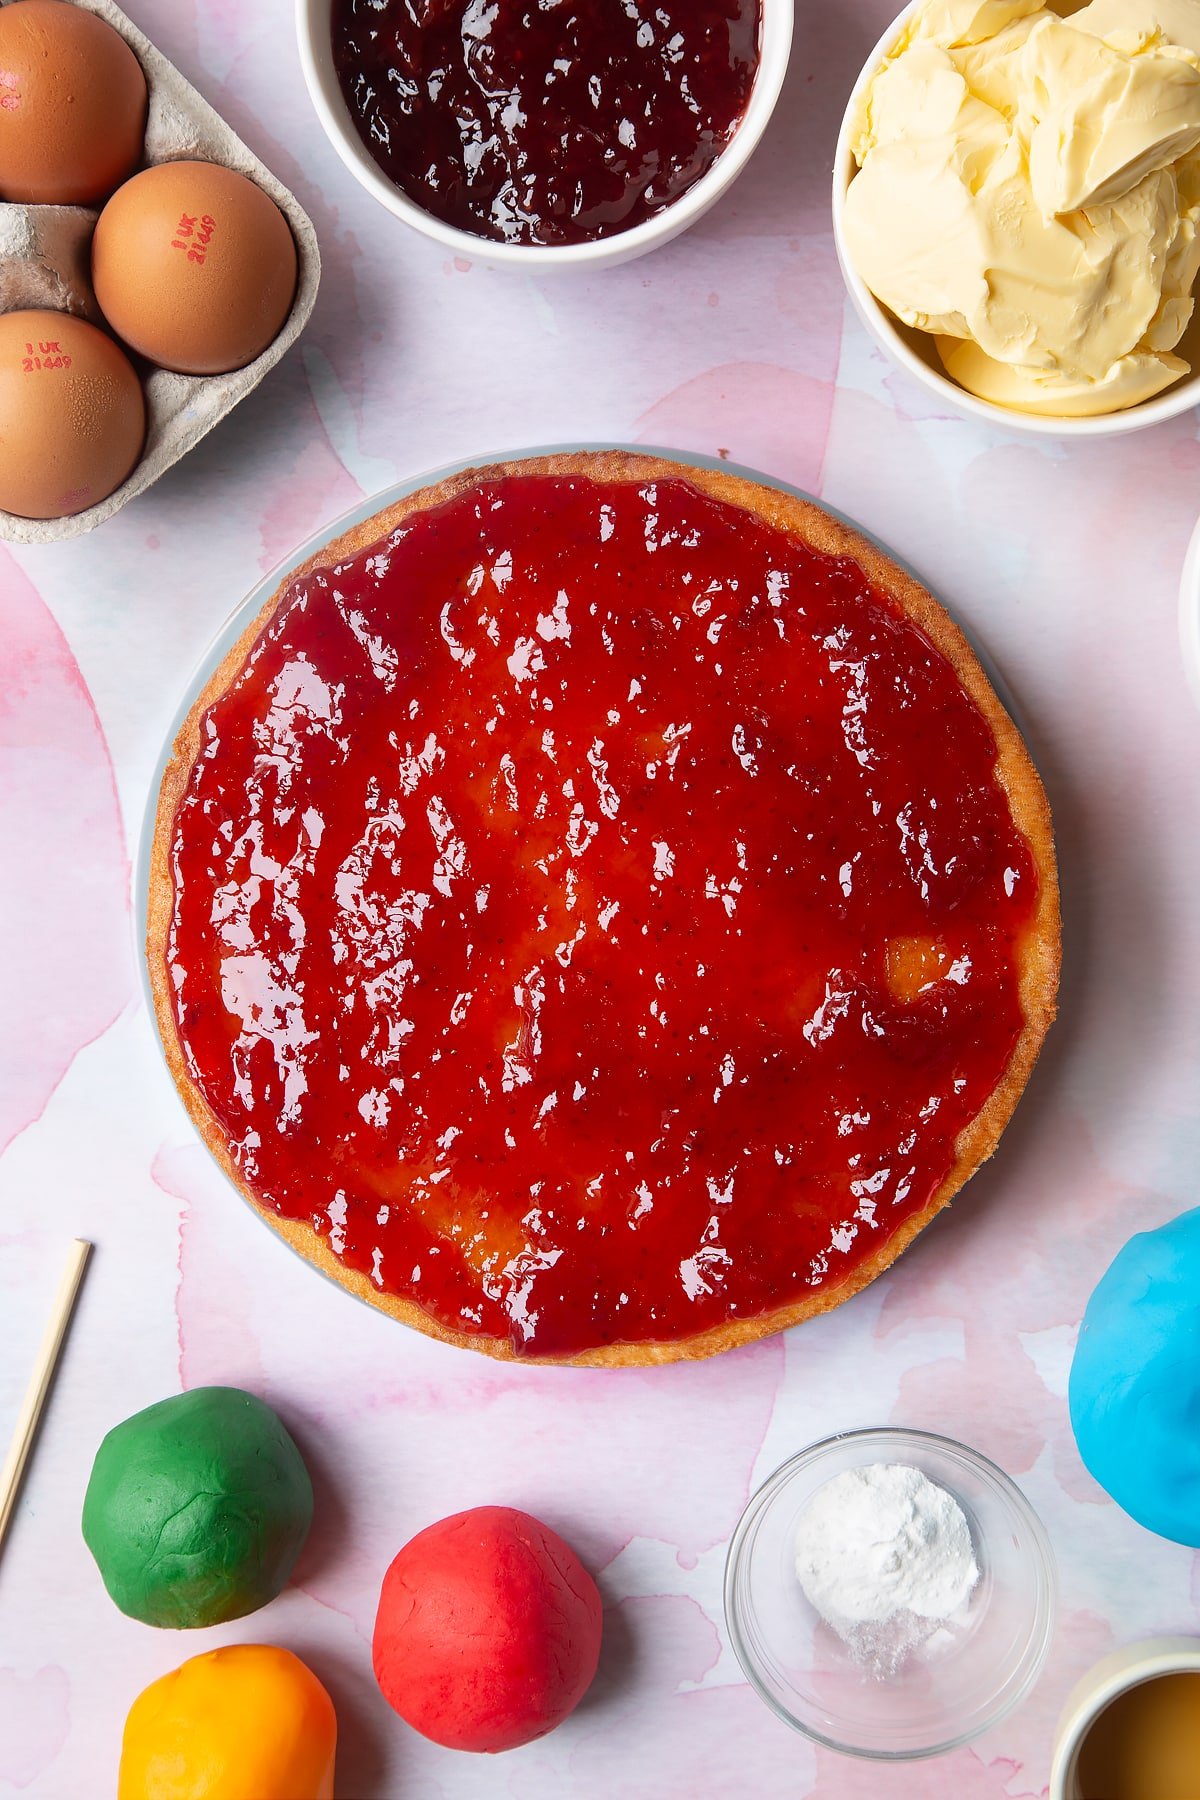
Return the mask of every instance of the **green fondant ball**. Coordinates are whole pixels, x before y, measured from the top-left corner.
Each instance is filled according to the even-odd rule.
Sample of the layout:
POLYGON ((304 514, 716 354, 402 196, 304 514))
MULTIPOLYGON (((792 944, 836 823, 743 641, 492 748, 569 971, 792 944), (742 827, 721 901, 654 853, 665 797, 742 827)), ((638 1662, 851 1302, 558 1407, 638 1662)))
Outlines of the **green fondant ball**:
POLYGON ((309 1475, 294 1442, 273 1410, 252 1395, 231 1387, 195 1389, 147 1408, 115 1427, 101 1442, 84 1501, 82 1532, 112 1599, 124 1613, 146 1623, 169 1628, 204 1627, 246 1616, 274 1599, 285 1586, 312 1522, 313 1496, 309 1475))

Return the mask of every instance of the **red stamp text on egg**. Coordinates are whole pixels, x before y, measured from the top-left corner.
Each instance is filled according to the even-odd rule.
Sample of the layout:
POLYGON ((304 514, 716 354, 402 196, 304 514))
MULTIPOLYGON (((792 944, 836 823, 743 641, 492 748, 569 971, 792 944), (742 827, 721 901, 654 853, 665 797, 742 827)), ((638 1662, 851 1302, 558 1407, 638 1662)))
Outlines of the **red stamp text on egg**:
POLYGON ((189 260, 200 265, 205 264, 207 251, 216 230, 216 221, 209 213, 199 217, 184 213, 181 217, 171 247, 186 253, 189 260))
POLYGON ((27 374, 49 370, 69 369, 72 365, 72 357, 62 352, 58 340, 33 342, 27 342, 25 346, 25 355, 22 360, 23 372, 27 374))

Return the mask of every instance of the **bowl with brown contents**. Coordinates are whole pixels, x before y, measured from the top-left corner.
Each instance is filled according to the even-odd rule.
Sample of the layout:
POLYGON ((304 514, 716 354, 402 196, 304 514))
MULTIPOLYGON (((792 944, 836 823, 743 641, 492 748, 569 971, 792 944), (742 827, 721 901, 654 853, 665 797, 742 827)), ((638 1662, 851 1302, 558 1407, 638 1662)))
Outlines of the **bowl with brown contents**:
POLYGON ((297 22, 304 74, 321 123, 349 171, 387 210, 455 253, 492 264, 544 269, 611 264, 637 257, 689 228, 726 191, 749 159, 772 114, 788 66, 794 0, 560 0, 549 6, 514 0, 430 0, 423 6, 388 0, 297 0, 297 22))
POLYGON ((1200 1638, 1165 1636, 1115 1650, 1086 1674, 1070 1696, 1058 1725, 1048 1793, 1050 1800, 1193 1800, 1200 1798, 1200 1638))

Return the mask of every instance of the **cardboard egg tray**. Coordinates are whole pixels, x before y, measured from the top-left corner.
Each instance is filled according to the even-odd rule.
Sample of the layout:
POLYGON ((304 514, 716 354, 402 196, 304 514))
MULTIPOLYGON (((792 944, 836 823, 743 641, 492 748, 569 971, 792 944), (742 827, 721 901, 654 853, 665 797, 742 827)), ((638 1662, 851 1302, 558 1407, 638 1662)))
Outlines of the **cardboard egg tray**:
MULTIPOLYGON (((0 510, 0 539, 33 545, 70 538, 94 529, 151 486, 260 383, 300 335, 311 314, 319 285, 320 260, 315 228, 293 195, 270 173, 226 123, 111 0, 71 0, 105 19, 124 37, 141 62, 149 87, 149 109, 144 166, 185 159, 219 162, 249 177, 275 201, 289 222, 298 252, 298 286, 292 310, 282 331, 264 353, 247 367, 226 375, 196 378, 141 366, 147 409, 147 440, 141 461, 123 485, 107 500, 75 516, 53 521, 28 520, 0 510)), ((103 324, 90 282, 90 246, 98 209, 0 203, 0 313, 27 308, 46 308, 70 312, 103 324)))

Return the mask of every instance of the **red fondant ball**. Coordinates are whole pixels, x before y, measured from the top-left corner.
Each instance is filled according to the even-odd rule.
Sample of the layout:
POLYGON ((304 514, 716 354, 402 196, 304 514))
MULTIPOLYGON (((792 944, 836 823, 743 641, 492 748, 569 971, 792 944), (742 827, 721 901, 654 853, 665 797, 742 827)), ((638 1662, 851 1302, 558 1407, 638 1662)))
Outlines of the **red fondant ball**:
POLYGON ((577 1705, 596 1674, 602 1631, 602 1607, 597 1587, 570 1547, 552 1531, 526 1513, 503 1507, 482 1507, 447 1518, 417 1534, 396 1557, 385 1575, 374 1633, 373 1656, 376 1678, 389 1704, 421 1734, 449 1748, 496 1753, 530 1742, 558 1726, 577 1705))

